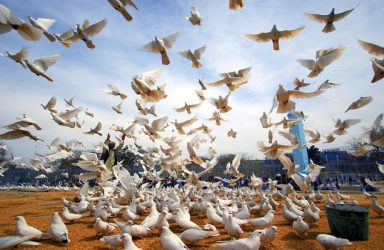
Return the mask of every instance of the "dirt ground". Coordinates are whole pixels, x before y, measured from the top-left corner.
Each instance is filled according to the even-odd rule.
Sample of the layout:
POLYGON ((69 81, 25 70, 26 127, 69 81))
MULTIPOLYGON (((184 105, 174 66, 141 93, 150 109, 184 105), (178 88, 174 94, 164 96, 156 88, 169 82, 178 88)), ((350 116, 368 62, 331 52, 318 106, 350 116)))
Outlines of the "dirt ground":
MULTIPOLYGON (((72 192, 30 192, 0 191, 0 235, 15 235, 15 217, 20 215, 25 217, 29 225, 36 227, 43 231, 48 231, 50 220, 54 211, 61 212, 63 206, 61 200, 62 197, 72 200, 74 196, 72 192)), ((280 209, 279 208, 272 224, 278 227, 277 237, 271 245, 267 245, 265 249, 293 249, 312 250, 323 249, 321 245, 315 241, 315 237, 321 233, 330 233, 326 215, 322 204, 316 204, 322 209, 320 221, 315 226, 311 227, 308 237, 303 240, 296 236, 291 226, 282 218, 280 209)), ((43 245, 36 247, 18 247, 23 249, 113 249, 99 241, 93 228, 93 222, 89 216, 71 224, 67 224, 71 243, 66 246, 62 246, 52 241, 42 241, 43 245)), ((369 216, 369 241, 354 241, 352 245, 342 249, 359 249, 370 250, 384 249, 384 218, 380 218, 370 209, 369 216)), ((159 232, 153 230, 153 234, 148 237, 140 239, 134 239, 135 244, 144 250, 151 249, 163 249, 159 237, 159 232)), ((212 238, 198 242, 195 246, 190 246, 190 249, 217 249, 212 245, 217 241, 230 240, 230 237, 224 233, 224 229, 219 227, 218 229, 222 235, 218 237, 212 238)), ((201 226, 206 223, 206 217, 201 214, 192 213, 192 220, 201 226)), ((371 202, 360 195, 353 195, 361 206, 369 207, 371 202)), ((173 222, 170 226, 172 231, 178 234, 182 232, 173 222)), ((252 226, 244 226, 243 231, 248 232, 255 230, 256 228, 252 226)), ((384 205, 384 196, 379 196, 378 201, 384 205)), ((137 221, 138 224, 144 217, 137 221)), ((259 217, 254 214, 253 217, 259 217)), ((248 236, 247 232, 244 237, 248 236)), ((123 220, 120 216, 119 220, 123 220)), ((120 231, 116 230, 116 234, 120 231)))

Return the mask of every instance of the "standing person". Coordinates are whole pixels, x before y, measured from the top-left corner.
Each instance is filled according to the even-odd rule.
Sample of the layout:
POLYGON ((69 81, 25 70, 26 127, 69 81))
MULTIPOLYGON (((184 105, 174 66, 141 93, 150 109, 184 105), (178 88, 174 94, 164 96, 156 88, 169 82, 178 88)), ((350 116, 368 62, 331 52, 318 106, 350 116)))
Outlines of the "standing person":
POLYGON ((101 160, 103 160, 105 165, 106 165, 107 169, 112 170, 113 166, 116 165, 117 161, 117 158, 116 153, 120 151, 124 145, 125 136, 124 133, 122 137, 122 141, 115 149, 115 142, 111 141, 110 140, 110 134, 108 134, 106 139, 104 142, 108 147, 108 149, 103 148, 103 151, 101 156, 101 160))

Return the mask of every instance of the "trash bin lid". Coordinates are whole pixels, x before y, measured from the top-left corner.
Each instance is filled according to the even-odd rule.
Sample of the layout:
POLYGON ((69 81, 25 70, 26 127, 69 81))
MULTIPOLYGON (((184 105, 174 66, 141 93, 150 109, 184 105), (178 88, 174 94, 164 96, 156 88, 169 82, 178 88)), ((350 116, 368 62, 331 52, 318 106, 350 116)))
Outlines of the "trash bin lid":
POLYGON ((324 206, 326 207, 324 208, 329 209, 334 209, 340 211, 350 212, 359 213, 368 213, 369 210, 366 208, 358 205, 342 204, 328 204, 324 206))

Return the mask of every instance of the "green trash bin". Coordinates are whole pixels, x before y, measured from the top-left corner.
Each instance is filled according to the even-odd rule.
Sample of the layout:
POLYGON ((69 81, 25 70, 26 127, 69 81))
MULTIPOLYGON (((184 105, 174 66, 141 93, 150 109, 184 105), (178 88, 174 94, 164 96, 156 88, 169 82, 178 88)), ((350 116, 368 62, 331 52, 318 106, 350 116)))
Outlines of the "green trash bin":
POLYGON ((328 204, 325 207, 329 226, 331 230, 332 235, 337 237, 344 238, 351 240, 368 240, 369 230, 369 220, 368 209, 364 207, 356 205, 338 204, 334 205, 328 204))

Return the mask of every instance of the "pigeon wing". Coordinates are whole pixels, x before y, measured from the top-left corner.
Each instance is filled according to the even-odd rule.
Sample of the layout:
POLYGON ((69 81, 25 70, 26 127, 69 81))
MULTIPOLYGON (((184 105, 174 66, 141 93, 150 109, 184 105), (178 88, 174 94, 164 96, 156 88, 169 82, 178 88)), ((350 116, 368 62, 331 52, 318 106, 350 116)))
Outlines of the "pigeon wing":
POLYGON ((275 110, 277 106, 278 108, 279 103, 277 99, 277 98, 276 94, 273 98, 273 100, 271 108, 269 112, 270 113, 274 112, 272 111, 275 110))
POLYGON ((310 70, 313 70, 315 68, 316 64, 314 60, 308 59, 298 59, 297 61, 303 66, 310 70))
POLYGON ((297 137, 294 135, 288 132, 283 131, 279 131, 279 134, 289 141, 293 144, 297 144, 298 142, 297 137))
POLYGON ((68 111, 64 113, 59 115, 62 119, 67 121, 76 116, 81 112, 83 111, 83 107, 81 107, 71 110, 68 111))
POLYGON ((311 98, 319 95, 325 91, 321 89, 317 89, 317 90, 310 92, 304 92, 297 90, 288 90, 288 93, 290 97, 301 98, 311 98))
POLYGON ((369 53, 376 56, 384 56, 384 47, 382 47, 378 45, 371 43, 360 40, 358 40, 358 41, 362 48, 363 48, 369 53))
POLYGON ((71 29, 60 35, 60 36, 63 40, 67 40, 68 38, 73 36, 74 34, 73 30, 71 29))
POLYGON ((62 35, 61 36, 63 40, 63 42, 75 42, 81 39, 80 35, 78 33, 74 33, 74 31, 72 30, 70 30, 66 32, 62 35))
POLYGON ((60 55, 58 54, 47 57, 41 58, 40 58, 34 61, 34 65, 35 64, 43 68, 45 71, 51 66, 55 63, 57 62, 60 57, 60 55))
POLYGON ((200 15, 198 10, 197 7, 191 7, 191 14, 198 16, 200 15))
POLYGON ((289 157, 285 156, 287 155, 282 154, 278 154, 277 159, 278 157, 278 159, 282 164, 285 170, 286 170, 290 169, 293 164, 289 157))
POLYGON ((220 86, 226 83, 228 80, 227 78, 224 78, 220 80, 213 82, 207 84, 210 86, 220 86))
POLYGON ((22 19, 21 19, 9 9, 3 5, 0 4, 0 23, 10 23, 14 25, 20 25, 24 23, 22 19))
POLYGON ((108 86, 111 91, 112 89, 112 92, 120 93, 120 90, 118 89, 119 88, 111 84, 108 85, 108 86))
POLYGON ((305 27, 306 26, 302 26, 298 28, 293 30, 287 30, 281 31, 279 32, 281 40, 282 39, 289 39, 294 37, 298 35, 305 27))
POLYGON ((138 8, 133 1, 134 0, 122 0, 121 2, 126 5, 126 4, 131 6, 135 8, 137 11, 138 9, 138 8))
POLYGON ((360 121, 361 123, 361 119, 348 119, 344 121, 346 129, 347 128, 348 128, 359 123, 360 121))
POLYGON ((189 105, 191 109, 197 108, 201 106, 202 102, 198 103, 189 105))
POLYGON ((187 169, 183 164, 181 168, 183 171, 183 172, 189 174, 187 175, 191 175, 193 173, 187 169))
POLYGON ((15 56, 17 59, 17 60, 21 61, 27 59, 28 55, 28 50, 27 48, 23 48, 23 49, 16 53, 15 56))
POLYGON ((163 42, 166 48, 171 48, 173 44, 176 40, 179 34, 179 32, 175 32, 177 33, 174 33, 168 36, 163 38, 163 42))
POLYGON ((152 127, 155 131, 159 131, 160 129, 164 127, 168 120, 168 116, 167 116, 160 118, 153 121, 151 125, 152 125, 152 127))
POLYGON ((34 27, 34 26, 24 23, 20 25, 17 31, 23 38, 29 41, 36 41, 40 39, 43 33, 40 29, 34 27))
POLYGON ((328 65, 332 62, 339 58, 341 56, 345 49, 344 47, 339 47, 335 49, 324 55, 320 56, 318 60, 318 64, 323 68, 328 65))
POLYGON ((180 54, 180 55, 190 60, 192 60, 193 59, 190 54, 188 50, 184 51, 177 52, 180 54))
POLYGON ((90 28, 90 24, 89 20, 85 19, 82 25, 82 27, 84 30, 88 28, 89 26, 90 28))
POLYGON ((195 59, 200 59, 202 54, 205 52, 206 48, 206 46, 203 46, 199 48, 194 51, 194 56, 197 58, 195 59))
POLYGON ((25 136, 24 132, 28 132, 23 130, 17 129, 16 130, 12 130, 2 134, 0 134, 0 139, 3 140, 10 140, 17 139, 21 138, 25 136))
POLYGON ((329 15, 324 15, 308 13, 304 13, 304 15, 313 21, 320 23, 324 23, 328 21, 329 17, 329 15))
POLYGON ((184 112, 186 109, 185 104, 183 107, 179 108, 175 108, 175 111, 178 112, 184 112))
POLYGON ((42 18, 38 18, 36 21, 46 30, 47 30, 57 21, 53 19, 42 18))
POLYGON ((158 48, 155 42, 156 41, 151 41, 151 42, 143 46, 142 47, 143 50, 150 52, 156 53, 158 52, 158 48))
POLYGON ((190 119, 180 123, 181 126, 184 127, 190 126, 195 122, 198 120, 196 116, 190 119))
POLYGON ((237 154, 232 161, 232 165, 231 163, 232 167, 235 167, 233 168, 238 169, 239 165, 240 167, 241 160, 241 156, 238 154, 237 154))
POLYGON ((239 70, 238 75, 241 76, 248 76, 250 71, 251 71, 252 67, 249 67, 239 70))
POLYGON ((283 151, 290 151, 297 148, 299 144, 295 144, 293 145, 278 145, 278 150, 283 151))
POLYGON ((267 33, 251 34, 246 34, 247 37, 252 40, 258 42, 267 42, 271 40, 271 33, 269 32, 267 33))
POLYGON ((55 138, 53 141, 52 141, 50 145, 51 147, 55 147, 59 145, 60 137, 55 138))
POLYGON ((316 135, 313 131, 309 130, 304 130, 304 132, 303 130, 304 134, 312 138, 316 137, 316 135))
POLYGON ((161 70, 159 69, 153 69, 155 70, 148 71, 142 74, 142 78, 143 78, 145 82, 149 83, 150 85, 154 85, 156 80, 158 79, 161 73, 161 70))
POLYGON ((377 118, 375 120, 372 126, 373 129, 376 130, 381 127, 380 126, 380 125, 383 119, 384 114, 382 113, 380 114, 379 114, 377 118))
POLYGON ((354 8, 337 14, 335 14, 334 19, 334 21, 338 21, 342 19, 351 13, 354 9, 358 7, 358 5, 354 8))
POLYGON ((102 125, 101 122, 98 122, 94 130, 98 132, 99 131, 102 129, 102 125))
POLYGON ((103 20, 98 22, 90 26, 83 31, 87 33, 87 35, 92 36, 96 35, 97 34, 106 26, 107 22, 107 20, 105 19, 103 20))
POLYGON ((6 24, 2 24, 0 20, 0 34, 3 34, 8 32, 12 30, 12 27, 6 24))
POLYGON ((200 127, 195 128, 189 131, 187 135, 191 135, 194 134, 199 131, 203 130, 203 127, 200 126, 200 127))

